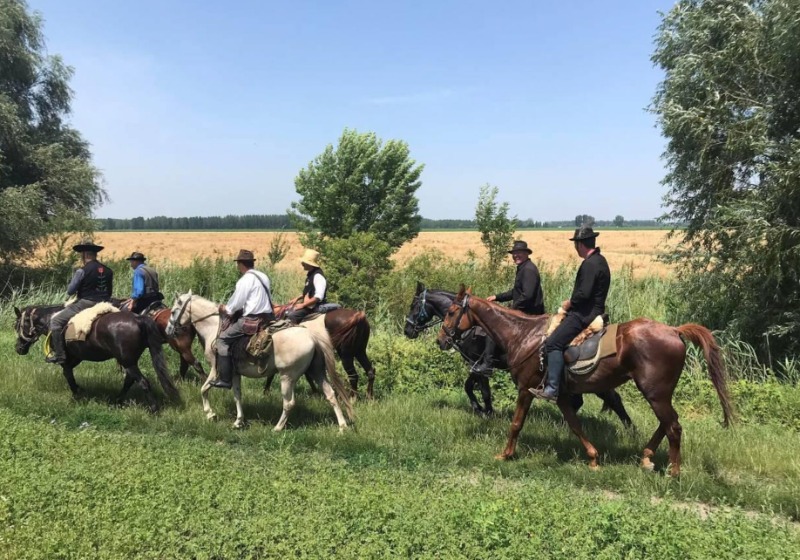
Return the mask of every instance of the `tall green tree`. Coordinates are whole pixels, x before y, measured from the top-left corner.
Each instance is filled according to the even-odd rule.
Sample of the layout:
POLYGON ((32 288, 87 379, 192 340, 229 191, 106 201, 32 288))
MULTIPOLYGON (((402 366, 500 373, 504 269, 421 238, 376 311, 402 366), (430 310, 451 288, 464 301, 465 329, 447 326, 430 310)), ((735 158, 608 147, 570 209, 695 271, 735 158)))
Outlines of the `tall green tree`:
POLYGON ((300 171, 295 180, 296 190, 301 199, 293 204, 291 214, 298 227, 308 232, 317 231, 324 237, 345 238, 357 232, 371 232, 395 249, 418 234, 421 220, 415 193, 421 185, 420 176, 424 167, 410 158, 409 147, 405 142, 397 140, 382 141, 373 133, 359 133, 355 130, 345 129, 336 146, 330 145, 304 169, 300 171))
POLYGON ((513 240, 517 222, 516 217, 509 217, 509 206, 507 202, 497 203, 498 188, 487 184, 481 187, 478 202, 475 213, 475 220, 477 227, 481 234, 481 240, 487 251, 490 270, 498 271, 513 240))
POLYGON ((800 171, 800 20, 797 2, 786 0, 683 0, 664 16, 657 38, 653 60, 666 74, 656 93, 652 105, 668 143, 665 155, 668 168, 665 219, 686 223, 686 229, 676 233, 682 243, 671 256, 680 265, 681 287, 676 296, 678 317, 702 321, 715 328, 726 328, 759 348, 763 357, 775 357, 800 352, 800 171))
POLYGON ((0 205, 3 215, 0 225, 0 260, 32 251, 41 238, 64 228, 80 230, 89 228, 92 209, 103 201, 105 194, 100 184, 98 171, 93 167, 88 144, 65 120, 70 111, 71 92, 68 83, 73 71, 58 57, 45 54, 41 15, 30 12, 24 0, 0 0, 0 205))

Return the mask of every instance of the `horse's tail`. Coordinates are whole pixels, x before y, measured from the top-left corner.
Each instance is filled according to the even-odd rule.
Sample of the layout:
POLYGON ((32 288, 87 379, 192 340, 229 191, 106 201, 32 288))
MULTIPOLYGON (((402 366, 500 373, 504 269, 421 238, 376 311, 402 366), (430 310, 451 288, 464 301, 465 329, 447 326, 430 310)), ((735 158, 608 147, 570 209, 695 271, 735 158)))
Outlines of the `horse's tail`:
POLYGON ((345 385, 337 371, 333 345, 329 341, 326 336, 320 335, 308 328, 308 331, 314 341, 316 350, 321 353, 324 359, 326 372, 337 397, 348 420, 354 421, 354 412, 351 401, 349 389, 345 385))
POLYGON ((147 342, 153 365, 160 383, 166 394, 172 399, 179 399, 179 394, 178 390, 173 383, 170 376, 162 347, 164 339, 155 322, 150 317, 139 317, 140 324, 143 328, 143 332, 147 342))
POLYGON ((334 348, 348 348, 353 349, 354 345, 361 341, 365 347, 370 335, 370 326, 365 314, 363 311, 355 311, 348 319, 337 326, 336 332, 330 334, 332 344, 334 348))
POLYGON ((692 323, 688 323, 677 327, 678 333, 691 342, 702 347, 709 371, 709 375, 718 395, 723 411, 724 418, 723 424, 726 428, 734 418, 734 413, 727 387, 727 373, 720 353, 720 349, 713 334, 704 326, 692 323))

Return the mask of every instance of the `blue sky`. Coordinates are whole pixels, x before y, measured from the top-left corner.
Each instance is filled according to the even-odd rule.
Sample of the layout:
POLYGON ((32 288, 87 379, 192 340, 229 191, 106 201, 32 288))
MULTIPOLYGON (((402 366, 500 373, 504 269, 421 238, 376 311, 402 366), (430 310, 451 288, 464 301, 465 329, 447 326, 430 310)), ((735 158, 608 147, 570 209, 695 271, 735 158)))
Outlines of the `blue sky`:
POLYGON ((491 182, 519 218, 568 219, 585 212, 600 218, 653 218, 661 213, 664 141, 646 108, 662 75, 650 61, 659 14, 672 6, 673 0, 631 0, 542 2, 411 1, 403 2, 347 1, 188 1, 28 0, 44 16, 48 50, 75 68, 72 122, 92 144, 96 165, 102 170, 111 201, 96 212, 99 217, 172 216, 284 212, 295 197, 293 177, 347 127, 407 141, 414 159, 425 164, 419 196, 421 215, 432 218, 472 218, 480 185, 491 182))

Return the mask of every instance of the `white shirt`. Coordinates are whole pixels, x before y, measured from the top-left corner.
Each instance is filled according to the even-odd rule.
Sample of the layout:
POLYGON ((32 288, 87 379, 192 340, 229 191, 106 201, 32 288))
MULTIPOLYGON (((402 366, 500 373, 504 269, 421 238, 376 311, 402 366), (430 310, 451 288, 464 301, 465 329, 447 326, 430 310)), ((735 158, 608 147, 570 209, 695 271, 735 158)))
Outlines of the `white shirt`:
POLYGON ((243 309, 243 315, 253 315, 273 312, 272 305, 262 282, 270 290, 270 281, 265 273, 252 269, 241 276, 236 285, 235 290, 226 305, 228 313, 232 314, 243 309))
POLYGON ((325 278, 322 274, 315 274, 313 282, 315 295, 313 296, 321 301, 325 298, 327 286, 327 282, 325 278))

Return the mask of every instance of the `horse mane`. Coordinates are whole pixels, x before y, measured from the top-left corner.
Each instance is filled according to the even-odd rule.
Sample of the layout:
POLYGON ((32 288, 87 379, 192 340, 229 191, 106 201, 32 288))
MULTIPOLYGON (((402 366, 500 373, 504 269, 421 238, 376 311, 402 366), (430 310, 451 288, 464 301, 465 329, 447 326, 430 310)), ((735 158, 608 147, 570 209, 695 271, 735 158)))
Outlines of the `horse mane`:
POLYGON ((209 313, 217 309, 218 304, 197 294, 193 294, 186 293, 180 296, 181 301, 182 300, 187 297, 191 297, 193 306, 196 305, 200 306, 200 313, 209 313))

